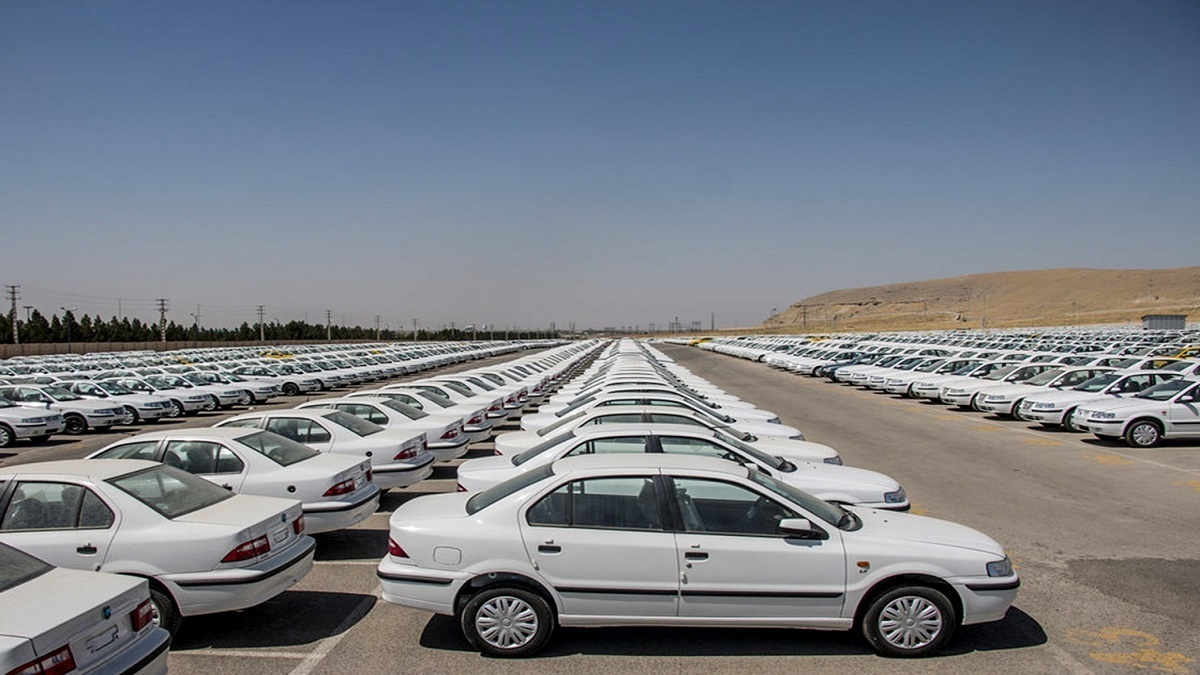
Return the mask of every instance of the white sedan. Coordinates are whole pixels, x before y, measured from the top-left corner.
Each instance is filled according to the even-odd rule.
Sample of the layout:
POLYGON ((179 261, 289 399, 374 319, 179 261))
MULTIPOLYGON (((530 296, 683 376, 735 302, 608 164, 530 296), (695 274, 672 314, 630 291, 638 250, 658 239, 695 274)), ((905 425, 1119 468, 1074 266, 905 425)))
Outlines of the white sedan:
POLYGON ((399 429, 388 429, 341 411, 319 409, 285 410, 246 413, 218 422, 215 427, 242 427, 266 429, 319 451, 370 459, 374 483, 384 490, 412 485, 431 475, 434 458, 427 449, 427 438, 424 432, 399 429))
POLYGON ((123 406, 125 412, 121 424, 132 425, 143 421, 154 422, 167 416, 171 407, 171 401, 166 397, 137 392, 113 380, 96 381, 80 380, 68 382, 63 382, 62 386, 73 393, 87 399, 104 401, 123 406))
POLYGON ((469 439, 460 417, 452 415, 432 415, 412 407, 394 398, 386 396, 358 396, 351 398, 331 398, 314 400, 298 405, 296 409, 324 408, 338 410, 355 416, 385 428, 398 428, 425 433, 428 440, 428 449, 437 461, 449 461, 466 455, 469 439))
POLYGON ((0 613, 0 672, 12 675, 42 675, 46 673, 120 673, 124 675, 160 675, 166 673, 170 633, 152 624, 153 609, 146 580, 128 576, 59 568, 7 545, 0 544, 0 606, 7 609, 0 613))
POLYGON ((315 541, 305 533, 299 501, 234 494, 203 479, 170 466, 142 460, 69 460, 0 467, 0 485, 7 495, 0 518, 0 540, 57 566, 127 574, 150 579, 155 622, 174 634, 182 617, 243 609, 260 604, 291 587, 312 569, 315 541))
POLYGON ((0 395, 0 448, 10 447, 17 439, 29 439, 35 442, 44 442, 53 434, 62 432, 65 424, 61 413, 47 410, 39 411, 25 406, 21 406, 0 395))
POLYGON ((1017 410, 1017 415, 1020 419, 1038 422, 1045 426, 1063 426, 1070 428, 1071 417, 1078 406, 1130 396, 1162 382, 1179 377, 1176 373, 1164 371, 1136 371, 1117 371, 1098 376, 1073 388, 1057 391, 1050 391, 1027 397, 1017 410))
POLYGON ((495 453, 501 455, 516 454, 557 435, 579 428, 587 429, 600 425, 638 423, 684 424, 718 431, 770 454, 777 455, 796 461, 814 461, 832 464, 843 464, 840 455, 829 446, 797 439, 798 430, 784 425, 747 422, 728 423, 705 412, 686 408, 655 406, 603 406, 586 410, 580 410, 536 431, 521 431, 504 433, 496 436, 494 445, 495 453))
POLYGON ((977 410, 1003 416, 1014 416, 1017 409, 1027 397, 1035 396, 1046 391, 1058 391, 1079 385, 1098 376, 1112 371, 1112 368, 1084 367, 1054 367, 1023 381, 987 389, 977 398, 974 406, 977 410))
POLYGON ((1200 381, 1180 378, 1158 384, 1130 397, 1078 406, 1070 424, 1075 428, 1093 433, 1099 438, 1114 440, 1122 437, 1129 446, 1146 448, 1158 445, 1163 439, 1182 438, 1200 438, 1200 381))
POLYGON ((706 456, 758 467, 763 472, 824 500, 883 509, 907 510, 910 506, 905 490, 894 479, 881 473, 864 469, 803 461, 797 462, 769 454, 721 433, 689 426, 670 425, 626 424, 566 432, 516 455, 483 457, 466 461, 458 467, 458 487, 460 491, 479 491, 564 457, 592 454, 684 454, 706 456))
POLYGON ((235 427, 231 428, 196 428, 140 434, 109 445, 90 455, 87 459, 143 459, 161 462, 195 474, 236 493, 296 499, 301 501, 307 531, 312 534, 342 529, 361 522, 377 510, 381 492, 371 481, 369 461, 343 456, 319 453, 311 448, 268 431, 235 427))
POLYGON ((920 516, 829 504, 755 469, 705 457, 629 455, 563 458, 480 493, 420 496, 401 505, 390 518, 388 553, 376 568, 384 601, 455 617, 470 644, 488 654, 509 657, 529 656, 546 645, 557 626, 763 626, 847 630, 859 628, 875 650, 890 656, 925 656, 945 647, 957 627, 1002 619, 1015 598, 1020 581, 1002 547, 988 536, 965 526, 920 516))
MULTIPOLYGON (((601 407, 634 405, 684 408, 704 412, 734 426, 741 422, 763 422, 771 424, 779 424, 778 417, 773 413, 758 410, 738 409, 729 411, 715 410, 683 395, 671 393, 637 392, 618 392, 604 392, 581 399, 555 412, 539 412, 521 417, 521 429, 528 431, 536 431, 578 411, 601 407)), ((789 437, 804 440, 800 431, 780 426, 796 432, 789 437)))

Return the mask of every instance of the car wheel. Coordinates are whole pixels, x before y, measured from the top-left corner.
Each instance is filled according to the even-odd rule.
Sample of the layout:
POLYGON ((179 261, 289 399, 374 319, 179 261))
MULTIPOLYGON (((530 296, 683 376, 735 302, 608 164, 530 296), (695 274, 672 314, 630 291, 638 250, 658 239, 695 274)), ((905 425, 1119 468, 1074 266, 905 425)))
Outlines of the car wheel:
POLYGON ((181 622, 181 617, 173 599, 166 592, 151 588, 150 593, 153 613, 152 620, 155 625, 163 628, 173 635, 177 632, 181 622))
POLYGON ((0 448, 4 448, 12 445, 15 439, 15 436, 12 430, 8 427, 4 425, 0 425, 0 448))
POLYGON ((219 405, 218 399, 214 396, 209 395, 206 399, 205 402, 200 408, 205 412, 211 412, 217 409, 219 405))
POLYGON ((472 645, 486 655, 497 657, 522 657, 540 650, 549 639, 554 629, 554 616, 547 601, 540 595, 524 589, 507 587, 496 587, 486 589, 472 597, 465 605, 460 616, 460 624, 466 638, 472 645))
POLYGON ((1082 431, 1072 424, 1071 420, 1076 410, 1076 406, 1065 410, 1062 420, 1062 426, 1067 429, 1073 431, 1082 431))
POLYGON ((121 423, 124 425, 135 425, 139 420, 139 416, 134 408, 126 406, 124 410, 121 423))
POLYGON ((176 418, 180 417, 184 414, 184 410, 181 404, 175 400, 170 400, 167 411, 166 416, 170 418, 176 418))
POLYGON ((69 434, 76 435, 85 433, 88 428, 88 424, 82 416, 76 415, 67 415, 64 419, 64 431, 69 434))
POLYGON ((1123 437, 1129 446, 1141 448, 1147 448, 1156 446, 1162 439, 1162 429, 1158 422, 1151 420, 1137 420, 1128 426, 1123 437))
POLYGON ((299 388, 296 384, 288 382, 283 385, 282 390, 282 394, 289 396, 295 396, 300 393, 299 388))
POLYGON ((903 586, 891 590, 877 597, 867 609, 862 625, 863 635, 880 655, 898 657, 915 657, 928 655, 940 650, 950 638, 957 624, 954 607, 942 591, 926 586, 903 586))
POLYGON ((241 398, 239 398, 238 405, 244 406, 248 406, 256 402, 253 396, 250 391, 243 390, 241 398))

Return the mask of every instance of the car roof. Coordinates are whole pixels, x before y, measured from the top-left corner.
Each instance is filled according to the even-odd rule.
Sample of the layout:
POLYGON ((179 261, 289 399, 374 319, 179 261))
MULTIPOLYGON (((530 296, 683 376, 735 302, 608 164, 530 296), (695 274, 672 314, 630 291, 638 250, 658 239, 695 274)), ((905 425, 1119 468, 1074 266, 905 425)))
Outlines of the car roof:
POLYGON ((84 476, 99 480, 104 480, 161 465, 157 462, 137 459, 119 459, 100 461, 79 459, 77 460, 61 460, 14 465, 0 468, 0 476, 8 476, 22 474, 31 474, 84 476))
POLYGON ((235 439, 257 433, 262 433, 263 430, 252 427, 195 427, 191 428, 159 430, 142 433, 115 441, 112 445, 133 441, 154 440, 165 438, 210 439, 217 439, 224 440, 235 439))
POLYGON ((746 477, 750 471, 746 467, 723 459, 694 455, 659 453, 647 454, 641 453, 584 455, 562 458, 552 463, 554 473, 559 475, 576 471, 633 469, 637 470, 653 468, 696 470, 720 473, 736 477, 746 477))

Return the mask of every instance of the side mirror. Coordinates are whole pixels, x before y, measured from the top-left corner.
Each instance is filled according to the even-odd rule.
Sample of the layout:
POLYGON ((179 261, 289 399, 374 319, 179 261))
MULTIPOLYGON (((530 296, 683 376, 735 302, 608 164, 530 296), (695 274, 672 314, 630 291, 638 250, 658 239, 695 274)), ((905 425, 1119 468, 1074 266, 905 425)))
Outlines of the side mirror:
POLYGON ((824 539, 828 538, 826 533, 812 524, 811 520, 804 518, 787 518, 779 521, 778 528, 780 532, 789 538, 812 539, 824 539))

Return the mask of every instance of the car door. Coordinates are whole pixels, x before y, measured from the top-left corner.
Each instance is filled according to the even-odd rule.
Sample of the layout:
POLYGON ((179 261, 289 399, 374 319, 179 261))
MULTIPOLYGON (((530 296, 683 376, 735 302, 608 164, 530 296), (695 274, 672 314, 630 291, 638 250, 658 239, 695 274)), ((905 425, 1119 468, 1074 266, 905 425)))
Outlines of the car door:
POLYGON ((55 565, 77 569, 98 570, 102 566, 117 528, 117 513, 87 485, 60 481, 16 480, 0 518, 0 541, 12 545, 55 565))
POLYGON ((267 419, 263 428, 308 446, 320 452, 331 452, 333 444, 333 435, 328 429, 307 418, 286 416, 272 416, 267 419))
POLYGON ((841 617, 846 581, 844 550, 840 530, 821 524, 824 539, 805 539, 783 536, 776 527, 783 518, 807 518, 816 524, 821 522, 773 497, 742 485, 714 479, 676 476, 666 480, 672 500, 681 517, 683 527, 677 536, 681 583, 680 616, 699 618, 745 617, 780 618, 808 621, 841 617))
POLYGON ((1185 390, 1175 397, 1168 410, 1168 423, 1169 427, 1166 431, 1167 436, 1191 436, 1200 435, 1200 384, 1185 390))
POLYGON ((234 492, 240 492, 246 479, 246 465, 233 451, 217 442, 193 440, 172 440, 167 442, 163 454, 163 463, 178 467, 234 492))
POLYGON ((519 516, 522 538, 529 557, 545 581, 561 596, 563 615, 582 617, 627 616, 674 617, 678 612, 679 568, 675 534, 667 529, 660 482, 650 474, 582 479, 567 483, 539 498, 519 516))

